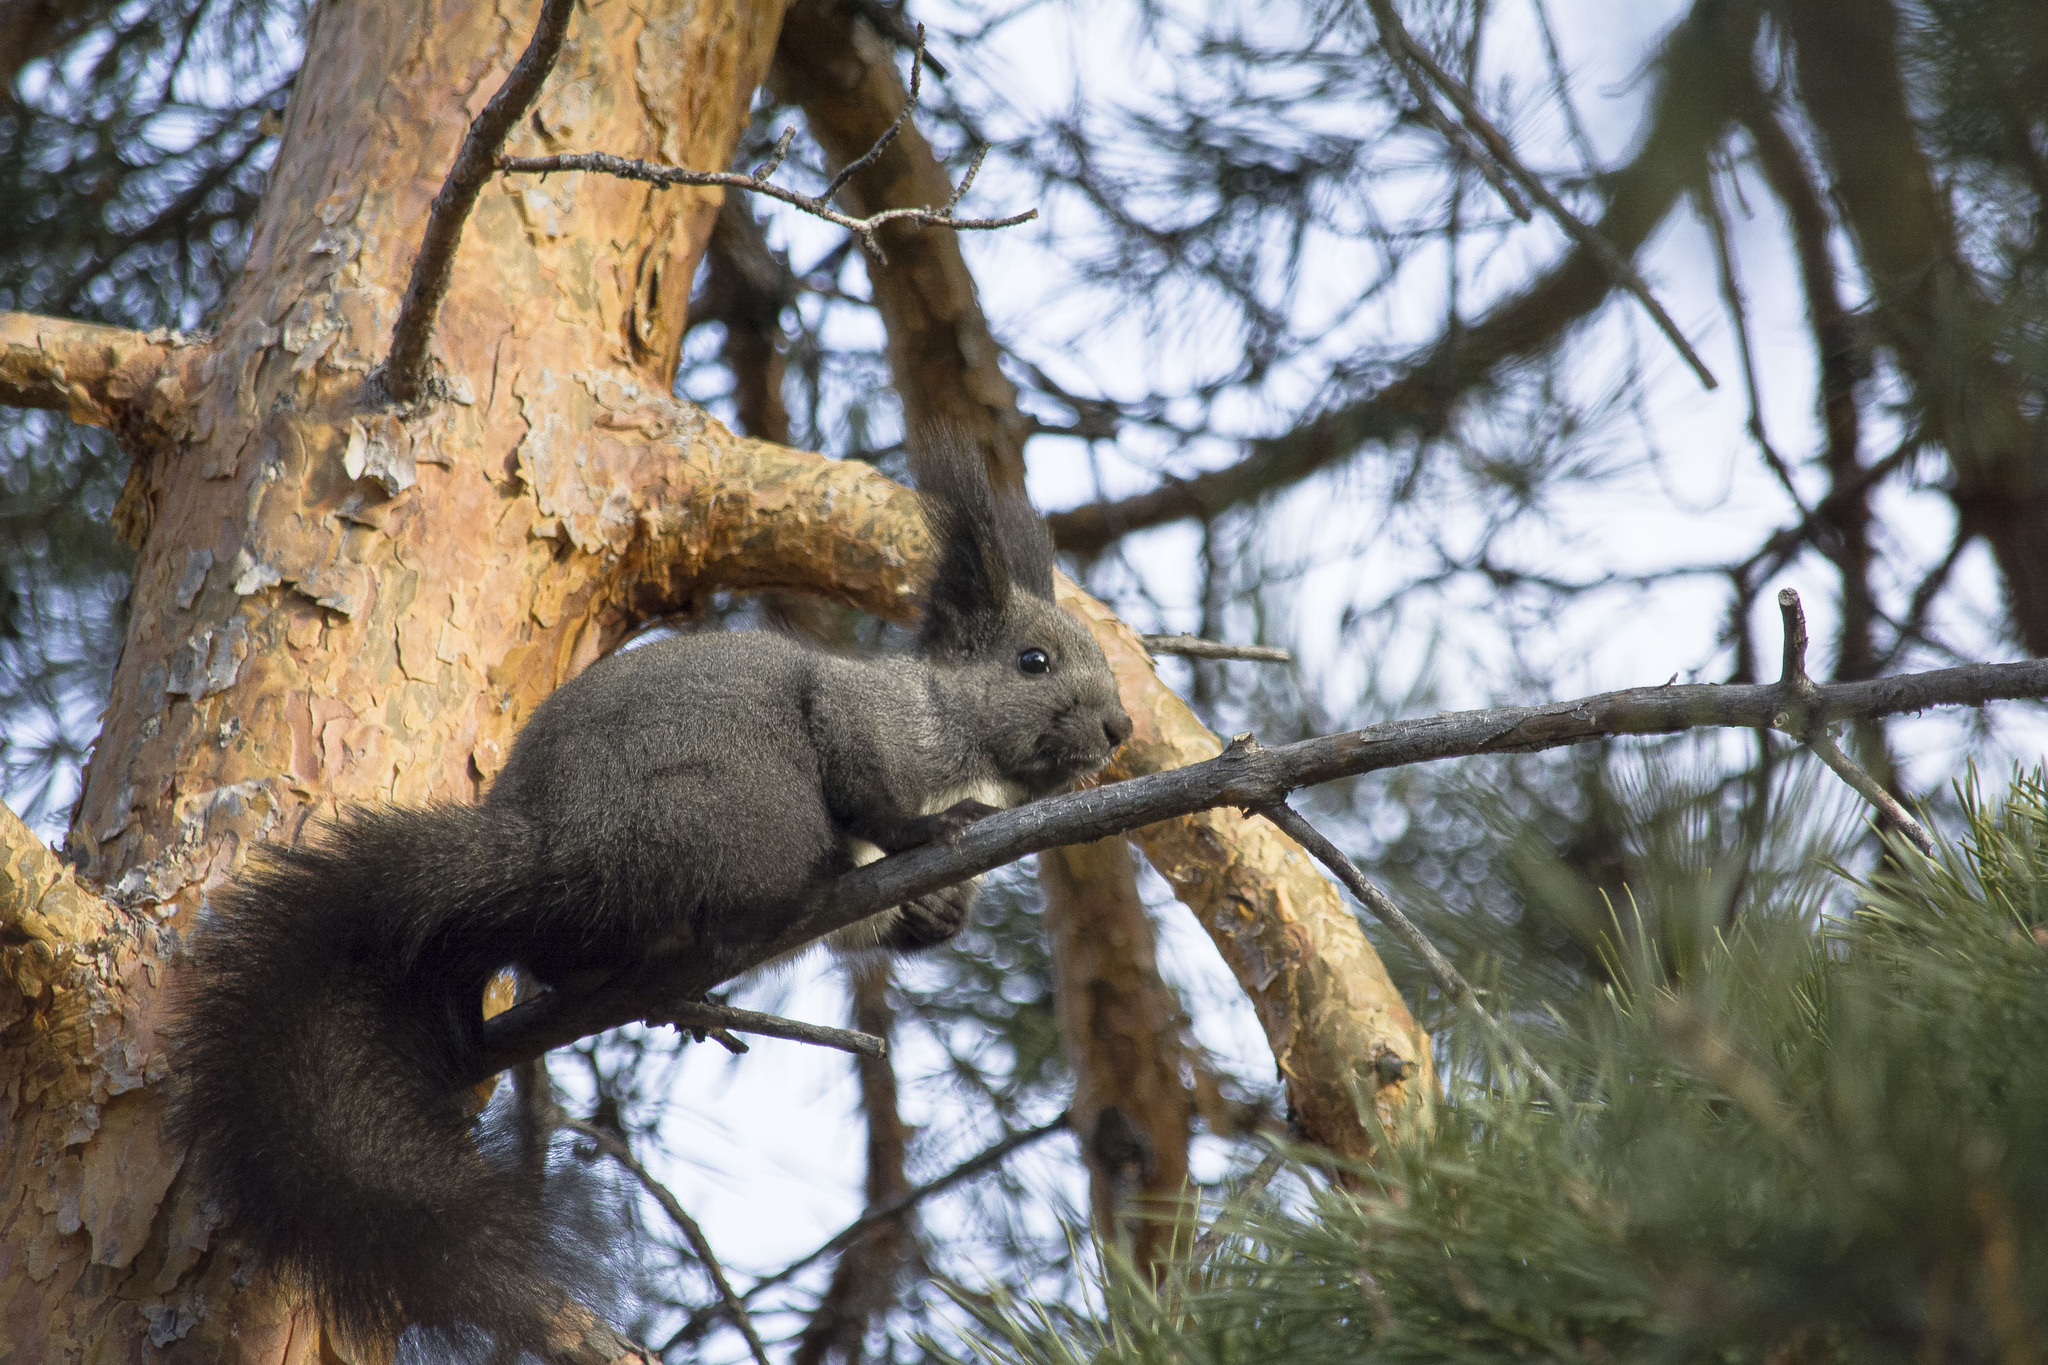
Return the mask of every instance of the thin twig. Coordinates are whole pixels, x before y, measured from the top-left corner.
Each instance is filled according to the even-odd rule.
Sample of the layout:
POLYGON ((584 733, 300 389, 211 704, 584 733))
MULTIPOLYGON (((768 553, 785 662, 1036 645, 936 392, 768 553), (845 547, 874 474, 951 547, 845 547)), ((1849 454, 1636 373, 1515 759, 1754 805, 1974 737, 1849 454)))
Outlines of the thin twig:
POLYGON ((465 224, 509 134, 530 107, 559 55, 575 0, 544 0, 533 38, 507 78, 473 122, 431 210, 393 332, 390 353, 380 374, 383 391, 397 404, 412 404, 421 394, 436 315, 450 285, 454 254, 465 224))
POLYGON ((860 219, 836 210, 821 199, 772 183, 751 173, 702 172, 632 160, 605 153, 584 153, 536 157, 500 157, 496 168, 507 173, 549 173, 559 171, 586 171, 608 174, 663 186, 722 186, 765 195, 856 233, 879 260, 887 261, 875 235, 878 228, 895 221, 959 231, 1001 229, 1036 219, 1036 208, 1002 218, 960 219, 940 209, 906 208, 888 209, 860 219))
POLYGON ((600 152, 533 157, 499 157, 495 164, 499 173, 548 173, 559 171, 589 171, 663 186, 718 186, 764 195, 853 232, 880 262, 887 259, 876 234, 882 226, 894 222, 964 231, 992 230, 1014 226, 1036 219, 1036 208, 1005 217, 965 219, 954 216, 958 204, 971 186, 987 154, 987 146, 977 151, 960 183, 942 207, 897 207, 859 218, 834 209, 829 202, 853 176, 876 161, 900 133, 918 107, 924 58, 924 28, 919 24, 908 98, 892 123, 866 152, 836 172, 820 195, 808 195, 768 180, 785 158, 794 135, 794 127, 785 130, 769 160, 747 173, 697 171, 624 158, 600 152))
MULTIPOLYGON (((668 1006, 645 1022, 670 1024, 678 1028, 714 1035, 725 1030, 781 1038, 839 1050, 879 1060, 888 1056, 887 1041, 869 1034, 793 1020, 777 1016, 706 1002, 690 1002, 668 1006)), ((745 1044, 726 1043, 730 1051, 746 1051, 745 1044)))
MULTIPOLYGON (((1094 841, 1209 808, 1273 806, 1297 788, 1412 764, 1486 754, 1534 752, 1621 736, 1672 733, 1707 727, 1780 728, 1788 699, 1783 687, 1773 684, 1682 684, 1642 687, 1539 706, 1494 708, 1399 721, 1250 752, 1228 751, 1214 760, 1037 801, 989 816, 961 830, 956 843, 930 845, 891 856, 838 877, 777 939, 725 958, 674 955, 655 959, 586 995, 559 993, 516 1006, 484 1023, 485 1045, 470 1081, 480 1081, 532 1055, 634 1020, 666 1018, 663 1010, 849 924, 1046 848, 1094 841)), ((1943 706, 2048 696, 2048 659, 2000 664, 1981 664, 1816 687, 1805 714, 1818 722, 1867 719, 1943 706)))
POLYGON ((1747 428, 1765 461, 1796 508, 1804 515, 1810 514, 1789 466, 1771 442, 1762 415, 1762 402, 1746 305, 1737 274, 1725 215, 1721 208, 1712 171, 1708 172, 1694 196, 1707 227, 1713 245, 1720 290, 1734 334, 1749 410, 1747 428))
POLYGON ((1239 645, 1209 640, 1188 634, 1148 634, 1140 637, 1146 649, 1153 654, 1217 660, 1238 660, 1287 664, 1294 662, 1291 653, 1285 649, 1271 646, 1239 645))
POLYGON ((862 156, 844 166, 829 182, 818 198, 829 201, 857 173, 876 162, 887 148, 897 137, 919 104, 921 93, 921 79, 926 37, 925 25, 918 22, 907 98, 891 124, 862 156))
MULTIPOLYGON (((1530 207, 1492 156, 1476 143, 1470 133, 1446 115, 1437 104, 1425 74, 1409 53, 1409 44, 1388 40, 1385 19, 1380 19, 1383 46, 1401 72, 1416 103, 1418 113, 1466 162, 1473 166, 1500 197, 1517 219, 1527 223, 1533 217, 1530 207)), ((1374 5, 1375 15, 1379 18, 1379 5, 1374 5)))
POLYGON ((1800 740, 1840 777, 1879 811, 1881 828, 1902 835, 1929 858, 1936 855, 1936 846, 1929 831, 1878 782, 1837 745, 1828 731, 1825 716, 1815 714, 1814 702, 1821 690, 1808 675, 1804 664, 1809 632, 1798 592, 1787 587, 1779 592, 1778 601, 1784 625, 1784 647, 1780 686, 1788 703, 1770 724, 1800 740))
POLYGON ((1481 110, 1472 92, 1407 33, 1391 0, 1368 0, 1386 49, 1420 68, 1458 111, 1464 123, 1491 156, 1579 244, 1593 254, 1613 280, 1635 296, 1706 388, 1715 389, 1719 384, 1634 267, 1605 237, 1570 211, 1515 154, 1510 143, 1481 110))
POLYGON ((1483 1006, 1465 978, 1416 925, 1348 857, 1284 801, 1254 808, 1252 813, 1265 817, 1325 865, 1375 917, 1392 930, 1424 961, 1449 1002, 1470 1012, 1541 1088, 1554 1110, 1561 1116, 1570 1112, 1566 1093, 1517 1038, 1483 1006))
MULTIPOLYGON (((873 1226, 903 1216, 924 1200, 999 1165, 1017 1151, 1068 1126, 1069 1116, 1065 1113, 1038 1127, 1015 1131, 940 1176, 919 1185, 863 1214, 820 1246, 751 1286, 741 1298, 742 1303, 750 1301, 763 1291, 785 1281, 822 1258, 845 1248, 873 1226)), ((709 1323, 702 1311, 682 1327, 661 1350, 664 1355, 678 1345, 697 1339, 709 1323)))
POLYGON ((640 1163, 624 1140, 610 1130, 585 1121, 568 1119, 562 1126, 592 1140, 604 1154, 625 1168, 662 1208, 684 1234, 712 1280, 719 1296, 722 1315, 728 1317, 743 1335, 757 1365, 771 1365, 763 1343, 751 1321, 743 1300, 736 1294, 700 1226, 687 1214, 673 1194, 640 1163))
POLYGON ((1241 1218, 1246 1208, 1279 1171, 1285 1159, 1280 1147, 1273 1147, 1248 1174, 1207 1228, 1196 1239, 1191 1249, 1190 1260, 1195 1263, 1203 1262, 1218 1249, 1227 1238, 1229 1226, 1241 1218))
POLYGON ((745 1297, 750 1300, 763 1289, 783 1281, 818 1260, 848 1246, 870 1227, 901 1217, 928 1198, 998 1166, 1017 1151, 1067 1127, 1070 1118, 1065 1112, 1038 1127, 1015 1131, 941 1175, 919 1185, 863 1214, 819 1247, 751 1287, 745 1297))

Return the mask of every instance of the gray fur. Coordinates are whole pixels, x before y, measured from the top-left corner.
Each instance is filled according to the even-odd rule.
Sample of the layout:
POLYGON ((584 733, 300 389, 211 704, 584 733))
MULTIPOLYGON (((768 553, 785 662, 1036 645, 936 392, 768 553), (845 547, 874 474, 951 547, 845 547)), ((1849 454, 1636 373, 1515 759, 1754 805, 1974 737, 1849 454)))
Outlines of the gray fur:
MULTIPOLYGON (((577 1226, 531 1164, 479 1149, 453 1085, 481 1045, 480 991, 495 971, 514 964, 553 989, 578 987, 622 971, 653 948, 683 949, 721 966, 778 934, 818 888, 862 861, 947 837, 987 811, 1050 793, 1099 768, 1131 731, 1104 656, 1085 628, 1051 601, 1051 544, 1020 496, 992 493, 975 452, 953 444, 926 451, 916 463, 939 553, 924 625, 912 653, 856 659, 766 632, 693 635, 629 650, 598 662, 538 707, 481 807, 353 811, 300 848, 274 851, 217 901, 218 919, 200 932, 172 1031, 181 1080, 172 1126, 193 1148, 192 1171, 261 1264, 308 1281, 329 1318, 361 1340, 413 1324, 452 1339, 536 1345, 567 1292, 589 1298, 602 1238, 577 1226), (1044 672, 1020 667, 1025 650, 1044 651, 1044 672)), ((943 940, 963 925, 975 894, 970 882, 878 916, 835 937, 840 948, 912 949, 943 940)))

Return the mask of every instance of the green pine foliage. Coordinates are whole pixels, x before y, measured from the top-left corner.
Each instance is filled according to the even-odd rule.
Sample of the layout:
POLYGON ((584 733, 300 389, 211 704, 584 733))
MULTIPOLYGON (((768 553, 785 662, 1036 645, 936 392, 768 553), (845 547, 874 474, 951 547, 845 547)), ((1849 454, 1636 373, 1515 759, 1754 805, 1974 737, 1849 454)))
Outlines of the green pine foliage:
POLYGON ((1605 967, 1526 1038, 1576 1098, 1571 1113, 1552 1113, 1491 1059, 1451 1050, 1449 1094, 1429 1132, 1390 1143, 1381 1167, 1331 1171, 1301 1152, 1289 1183, 1226 1218, 1230 1236, 1203 1259, 1187 1257, 1157 1286, 1112 1263, 1087 1309, 960 1296, 977 1323, 970 1354, 1012 1365, 1130 1362, 1517 1360, 1826 1361, 2033 1361, 2048 1326, 2048 874, 2048 779, 2022 775, 1997 805, 1963 794, 1963 835, 1932 862, 1896 845, 1873 875, 1836 874, 1845 913, 1824 916, 1799 893, 1693 940, 1652 932, 1660 907, 1621 900, 1594 950, 1605 967))

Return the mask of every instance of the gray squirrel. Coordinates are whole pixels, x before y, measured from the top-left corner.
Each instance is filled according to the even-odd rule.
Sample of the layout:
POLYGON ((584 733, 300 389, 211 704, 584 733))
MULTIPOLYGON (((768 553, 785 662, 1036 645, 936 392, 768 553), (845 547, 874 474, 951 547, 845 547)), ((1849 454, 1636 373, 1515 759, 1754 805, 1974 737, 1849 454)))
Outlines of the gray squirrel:
MULTIPOLYGON (((912 453, 920 501, 937 550, 915 646, 906 653, 856 658, 767 632, 698 633, 602 658, 538 706, 481 804, 351 809, 296 848, 268 848, 212 903, 172 1010, 172 1134, 189 1144, 188 1169, 256 1264, 305 1284, 344 1339, 373 1342, 415 1325, 463 1350, 538 1348, 570 1298, 601 1299, 603 1230, 589 1226, 588 1203, 480 1124, 462 1082, 482 1053, 482 991, 494 973, 514 965, 547 987, 583 986, 629 968, 656 947, 722 963, 772 939, 822 886, 862 861, 946 838, 993 809, 1047 795, 1100 768, 1132 731, 1104 655, 1084 626, 1054 604, 1052 544, 1021 494, 992 490, 979 453, 940 437, 912 453)), ((908 949, 941 942, 963 927, 975 890, 968 882, 878 915, 835 936, 840 947, 908 949)))

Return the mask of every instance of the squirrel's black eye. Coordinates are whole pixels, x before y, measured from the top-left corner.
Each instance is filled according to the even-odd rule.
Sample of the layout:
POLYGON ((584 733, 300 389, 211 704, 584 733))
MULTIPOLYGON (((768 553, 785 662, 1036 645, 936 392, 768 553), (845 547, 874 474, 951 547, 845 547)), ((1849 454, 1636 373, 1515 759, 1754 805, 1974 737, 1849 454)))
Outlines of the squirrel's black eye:
POLYGON ((1018 658, 1020 670, 1027 674, 1042 674, 1048 672, 1050 665, 1050 658, 1044 650, 1033 648, 1022 651, 1018 658))

